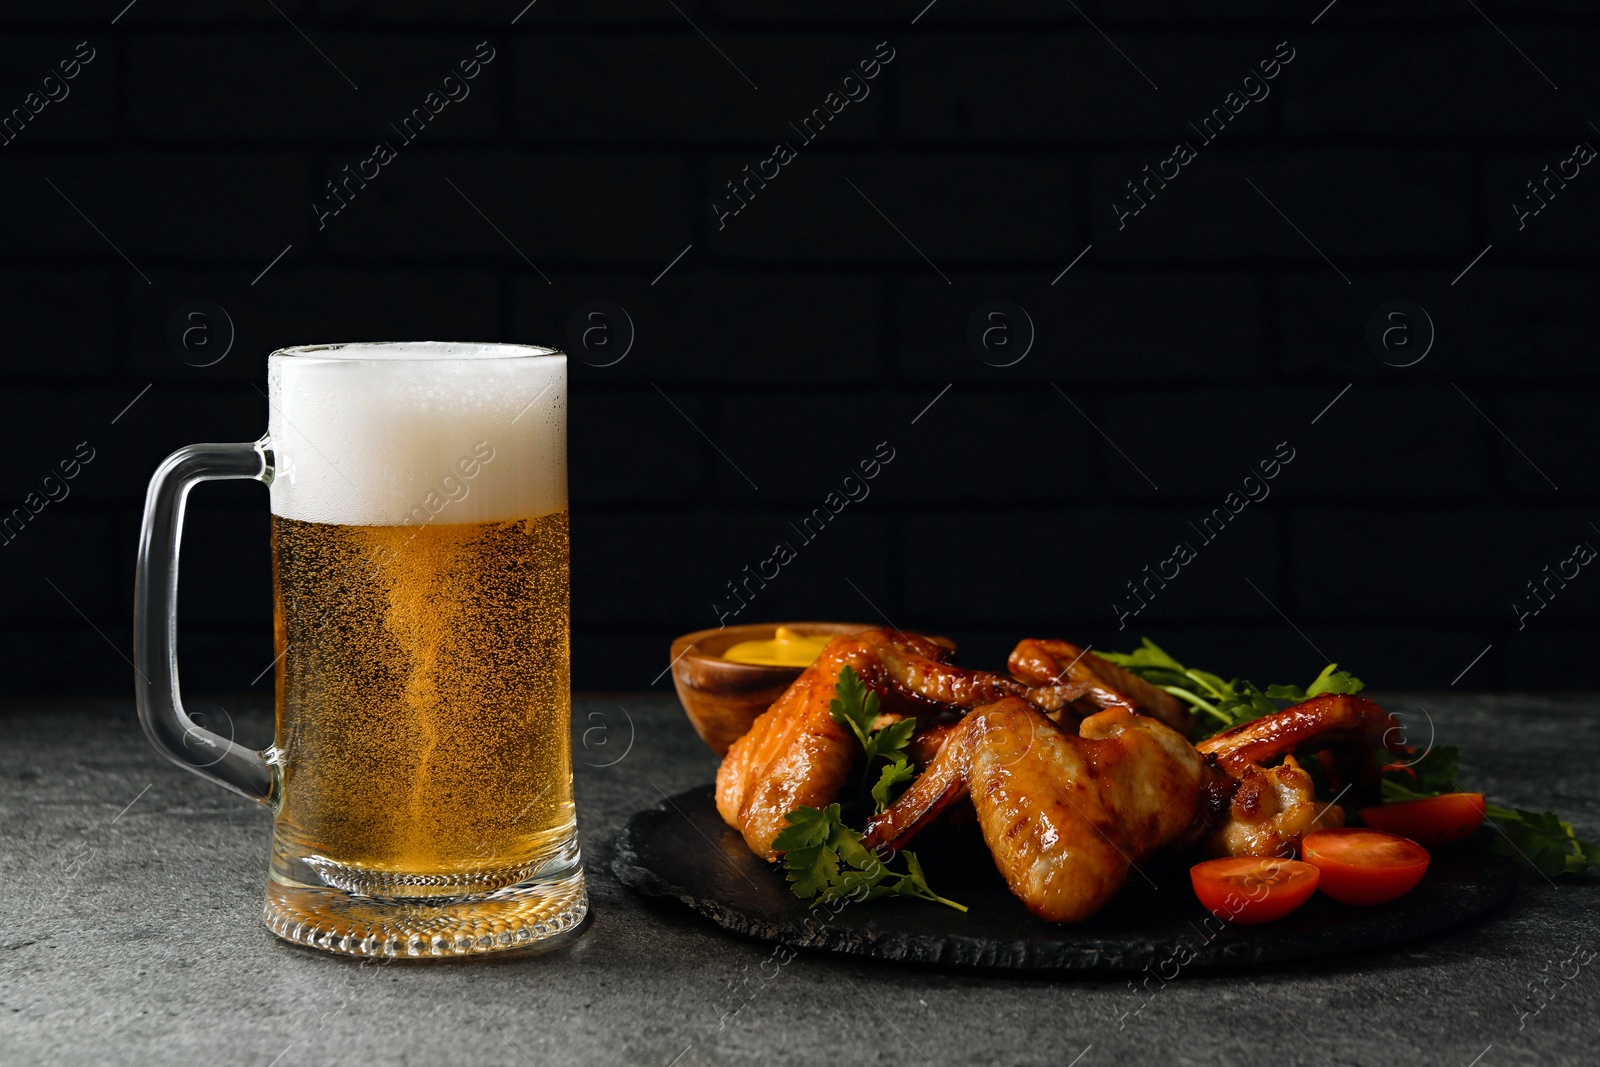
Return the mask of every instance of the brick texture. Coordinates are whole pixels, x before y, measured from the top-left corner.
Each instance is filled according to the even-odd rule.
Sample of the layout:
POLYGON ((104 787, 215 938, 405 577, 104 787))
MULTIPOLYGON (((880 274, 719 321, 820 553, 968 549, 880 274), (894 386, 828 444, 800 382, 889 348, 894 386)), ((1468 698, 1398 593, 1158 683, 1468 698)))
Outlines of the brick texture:
MULTIPOLYGON (((575 681, 586 689, 665 688, 666 645, 676 633, 729 621, 810 617, 887 621, 951 634, 969 663, 996 663, 1022 634, 1057 634, 1115 649, 1148 634, 1188 661, 1265 681, 1303 681, 1334 658, 1379 687, 1592 688, 1576 650, 1600 633, 1600 580, 1585 569, 1534 603, 1527 588, 1600 534, 1600 373, 1588 314, 1600 269, 1600 164, 1565 164, 1580 143, 1600 148, 1593 57, 1600 18, 1577 0, 1394 3, 1356 0, 1291 13, 1267 0, 865 5, 834 0, 466 4, 441 0, 144 1, 129 8, 69 0, 0 11, 0 119, 21 107, 1 141, 0 282, 7 342, 0 365, 0 632, 13 691, 127 692, 133 559, 146 481, 163 455, 188 442, 255 439, 266 425, 264 356, 281 345, 356 339, 496 339, 551 343, 570 350, 575 681), (394 130, 481 41, 495 59, 417 132, 394 130), (820 530, 803 528, 881 444, 895 453, 820 530), (171 327, 203 300, 207 340, 228 353, 211 363, 171 344, 171 327), (27 97, 83 40, 96 56, 50 104, 27 97), (894 52, 849 104, 827 96, 879 49, 894 52), (1373 346, 1395 300, 1421 306, 1396 347, 1373 346), (775 579, 730 590, 782 542, 797 550, 775 579), (1260 91, 1243 80, 1285 46, 1295 54, 1260 91), (1005 306, 1005 347, 974 345, 994 307, 1005 306), (1196 551, 1171 579, 1152 578, 1181 542, 1196 551), (1209 138, 1192 128, 1219 107, 1239 112, 1209 138), (355 180, 381 140, 396 156, 355 180), (1198 153, 1160 178, 1180 140, 1198 153), (1295 458, 1263 478, 1283 441, 1295 458)), ((262 486, 213 483, 191 498, 180 625, 186 685, 194 694, 270 687, 270 567, 262 486)))
POLYGON ((144 91, 128 97, 130 125, 136 137, 149 141, 213 138, 219 141, 340 141, 362 143, 399 138, 388 123, 403 124, 416 108, 425 108, 428 117, 412 123, 430 143, 492 134, 500 123, 499 83, 504 63, 478 64, 471 79, 462 79, 458 63, 474 60, 478 38, 465 33, 354 40, 343 34, 327 34, 318 43, 327 59, 284 23, 281 31, 151 36, 138 39, 128 51, 128 77, 144 91), (363 53, 383 62, 357 62, 363 53), (275 71, 272 78, 260 78, 262 70, 275 71))
POLYGON ((518 82, 517 131, 529 139, 632 145, 657 141, 672 145, 745 143, 765 150, 796 136, 788 121, 801 122, 833 92, 851 101, 826 122, 828 144, 859 144, 879 139, 885 116, 885 93, 875 91, 883 73, 863 80, 855 65, 874 58, 875 39, 865 35, 799 34, 725 37, 721 43, 726 59, 682 22, 682 33, 623 38, 566 33, 541 34, 518 44, 517 63, 527 75, 518 82), (640 83, 656 84, 660 90, 642 99, 636 90, 640 83))
MULTIPOLYGON (((1126 59, 1086 26, 1068 34, 966 32, 930 35, 908 47, 901 71, 901 127, 912 140, 967 144, 1003 142, 1081 143, 1147 141, 1164 147, 1185 134, 1184 120, 1200 118, 1274 50, 1266 35, 1236 37, 1128 34, 1118 44, 1130 57, 1126 59), (1178 101, 1189 102, 1193 114, 1173 110, 1178 101)), ((1227 127, 1229 139, 1258 138, 1271 127, 1277 107, 1270 89, 1260 105, 1252 105, 1227 127)))

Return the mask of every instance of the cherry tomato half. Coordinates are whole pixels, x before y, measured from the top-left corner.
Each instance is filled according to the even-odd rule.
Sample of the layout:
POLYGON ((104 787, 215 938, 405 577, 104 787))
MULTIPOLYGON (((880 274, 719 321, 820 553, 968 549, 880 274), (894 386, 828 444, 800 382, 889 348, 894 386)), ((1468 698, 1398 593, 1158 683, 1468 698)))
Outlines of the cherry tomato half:
POLYGON ((1301 906, 1317 890, 1319 871, 1309 863, 1270 857, 1233 857, 1205 861, 1191 867, 1191 879, 1197 898, 1212 914, 1225 921, 1243 924, 1265 923, 1281 918, 1301 906))
POLYGON ((1408 838, 1426 847, 1434 847, 1462 840, 1470 835, 1483 821, 1486 811, 1484 794, 1476 793, 1450 793, 1434 797, 1364 808, 1359 812, 1362 822, 1374 829, 1408 838))
POLYGON ((1356 905, 1375 905, 1392 901, 1413 889, 1425 874, 1430 860, 1429 853, 1414 841, 1378 830, 1359 828, 1341 828, 1316 831, 1305 835, 1302 841, 1302 854, 1305 861, 1317 867, 1321 873, 1319 886, 1324 893, 1340 902, 1356 905))

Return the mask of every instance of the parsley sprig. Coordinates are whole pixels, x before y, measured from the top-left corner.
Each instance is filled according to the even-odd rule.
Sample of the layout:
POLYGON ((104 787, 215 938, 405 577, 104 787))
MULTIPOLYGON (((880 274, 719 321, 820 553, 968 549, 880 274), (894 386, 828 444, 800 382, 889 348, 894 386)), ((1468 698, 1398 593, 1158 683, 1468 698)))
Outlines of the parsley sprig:
POLYGON ((1337 664, 1328 664, 1306 689, 1290 685, 1270 685, 1264 690, 1248 681, 1236 678, 1227 680, 1209 672, 1186 667, 1146 637, 1139 648, 1129 653, 1103 652, 1104 658, 1126 669, 1183 701, 1203 714, 1197 740, 1275 712, 1287 705, 1280 702, 1297 703, 1319 695, 1356 693, 1365 687, 1361 680, 1338 668, 1337 664))
POLYGON ((844 824, 837 802, 822 810, 803 805, 787 815, 789 825, 774 838, 773 847, 784 853, 783 865, 795 896, 811 902, 811 907, 892 896, 928 900, 965 913, 967 907, 933 893, 914 853, 903 852, 908 872, 894 872, 862 843, 861 835, 844 824))
POLYGON ((881 813, 892 803, 894 786, 914 778, 914 769, 904 751, 915 728, 915 719, 907 718, 877 730, 871 728, 881 713, 878 695, 867 687, 855 670, 847 664, 840 671, 835 687, 835 697, 830 703, 830 713, 833 720, 851 731, 861 744, 864 752, 861 775, 862 787, 872 780, 874 766, 880 759, 886 761, 870 791, 876 813, 881 813))
POLYGON ((1512 809, 1486 804, 1486 817, 1496 823, 1504 833, 1504 839, 1496 839, 1496 844, 1503 853, 1520 855, 1546 876, 1582 874, 1592 866, 1600 866, 1600 846, 1578 838, 1571 824, 1561 820, 1554 812, 1535 812, 1518 808, 1512 809))

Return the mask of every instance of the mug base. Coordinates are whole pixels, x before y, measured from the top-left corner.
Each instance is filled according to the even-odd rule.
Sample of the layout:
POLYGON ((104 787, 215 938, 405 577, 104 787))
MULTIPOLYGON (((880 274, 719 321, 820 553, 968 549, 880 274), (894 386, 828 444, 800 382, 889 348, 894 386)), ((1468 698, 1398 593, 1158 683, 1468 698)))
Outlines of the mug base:
POLYGON ((268 885, 264 914, 265 925, 278 937, 296 944, 342 955, 396 959, 449 959, 513 952, 522 953, 555 947, 577 935, 589 911, 582 866, 558 877, 527 881, 486 894, 435 899, 390 899, 356 894, 329 886, 312 886, 272 877, 268 885))

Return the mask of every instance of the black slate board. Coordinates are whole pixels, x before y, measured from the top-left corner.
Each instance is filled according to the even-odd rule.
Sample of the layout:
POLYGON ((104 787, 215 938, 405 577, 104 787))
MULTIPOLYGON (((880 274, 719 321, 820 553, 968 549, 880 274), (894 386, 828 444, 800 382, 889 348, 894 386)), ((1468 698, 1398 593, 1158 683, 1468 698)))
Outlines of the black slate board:
POLYGON ((780 868, 758 859, 715 810, 711 785, 684 792, 633 816, 616 839, 612 870, 625 885, 644 894, 673 897, 732 932, 794 946, 921 964, 1031 969, 1138 971, 1144 968, 1168 980, 1180 969, 1261 963, 1377 948, 1442 930, 1489 910, 1512 895, 1518 878, 1514 864, 1488 850, 1487 828, 1461 844, 1435 850, 1426 878, 1410 894, 1390 904, 1364 908, 1343 905, 1319 894, 1288 918, 1255 927, 1220 924, 1206 913, 1192 894, 1186 865, 1153 862, 1142 865, 1113 903, 1087 923, 1068 926, 1037 921, 1009 892, 975 831, 922 840, 915 850, 935 891, 970 907, 965 915, 934 904, 896 900, 858 902, 829 917, 813 911, 790 893, 780 868))

